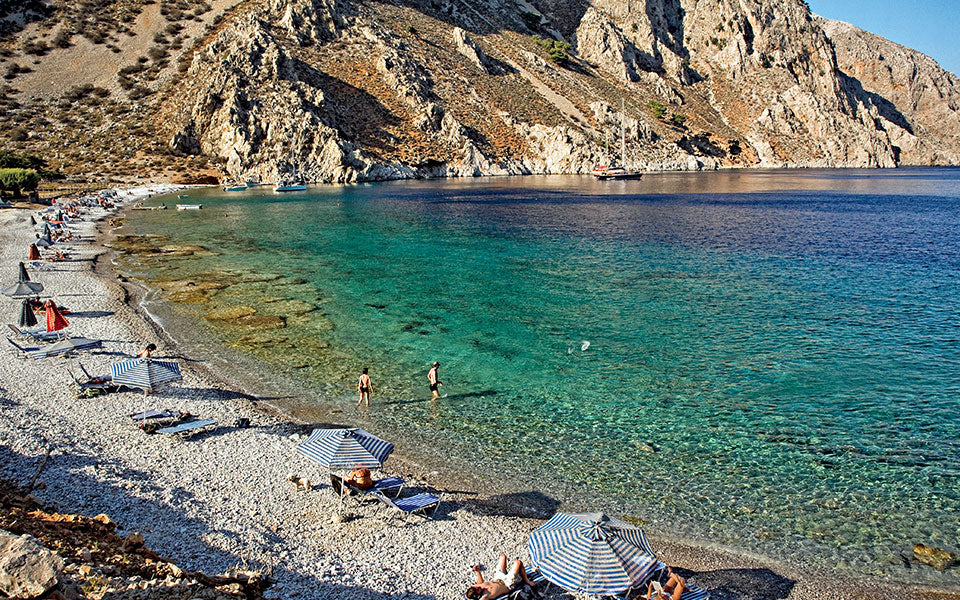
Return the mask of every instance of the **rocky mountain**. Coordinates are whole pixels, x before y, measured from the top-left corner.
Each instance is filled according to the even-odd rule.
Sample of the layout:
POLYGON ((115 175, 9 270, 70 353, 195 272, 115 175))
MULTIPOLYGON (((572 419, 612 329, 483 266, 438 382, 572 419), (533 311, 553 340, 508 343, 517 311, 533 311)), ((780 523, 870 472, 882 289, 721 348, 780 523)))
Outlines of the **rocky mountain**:
POLYGON ((4 84, 0 89, 0 122, 9 133, 2 147, 44 153, 68 173, 107 178, 218 176, 223 179, 347 181, 490 174, 581 173, 618 157, 622 121, 628 162, 649 169, 709 169, 746 166, 893 167, 902 164, 958 164, 960 150, 957 78, 923 55, 847 25, 820 19, 800 0, 159 0, 33 0, 18 11, 0 6, 4 84))

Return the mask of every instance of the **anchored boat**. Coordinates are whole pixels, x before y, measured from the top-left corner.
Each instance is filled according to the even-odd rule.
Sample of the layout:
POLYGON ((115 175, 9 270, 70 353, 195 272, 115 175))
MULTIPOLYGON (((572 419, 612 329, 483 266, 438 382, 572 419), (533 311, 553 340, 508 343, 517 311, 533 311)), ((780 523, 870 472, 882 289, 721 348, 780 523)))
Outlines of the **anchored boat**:
POLYGON ((623 99, 621 102, 621 165, 625 166, 605 165, 601 165, 595 166, 590 173, 600 181, 613 180, 642 179, 644 173, 640 170, 626 167, 625 134, 625 117, 623 99))
POLYGON ((299 184, 283 182, 278 182, 274 187, 274 192, 301 191, 306 190, 307 186, 304 184, 299 184))
POLYGON ((198 210, 202 209, 202 204, 177 204, 176 206, 178 211, 194 210, 198 210))

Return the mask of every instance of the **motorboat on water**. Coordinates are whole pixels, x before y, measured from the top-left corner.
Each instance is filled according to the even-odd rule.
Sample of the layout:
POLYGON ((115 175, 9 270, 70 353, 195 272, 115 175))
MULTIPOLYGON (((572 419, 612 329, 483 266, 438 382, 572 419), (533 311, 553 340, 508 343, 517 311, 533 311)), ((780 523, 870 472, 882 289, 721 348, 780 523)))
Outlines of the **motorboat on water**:
POLYGON ((198 210, 202 209, 202 204, 177 204, 176 207, 178 211, 198 210))
POLYGON ((307 189, 307 185, 303 184, 283 182, 278 182, 274 187, 275 192, 302 191, 307 189))
POLYGON ((229 192, 241 191, 246 190, 248 186, 245 184, 229 184, 225 186, 224 185, 223 190, 229 192))

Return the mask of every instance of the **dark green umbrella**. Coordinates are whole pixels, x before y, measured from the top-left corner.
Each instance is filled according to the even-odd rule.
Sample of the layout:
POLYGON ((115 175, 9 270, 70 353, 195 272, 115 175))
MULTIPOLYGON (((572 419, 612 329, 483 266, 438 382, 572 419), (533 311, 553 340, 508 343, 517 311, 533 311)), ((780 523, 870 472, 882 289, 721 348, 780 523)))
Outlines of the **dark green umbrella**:
POLYGON ((30 219, 30 224, 35 226, 37 224, 35 219, 31 214, 30 219))
POLYGON ((31 305, 30 299, 24 299, 21 306, 21 311, 19 321, 19 327, 31 327, 36 326, 38 322, 31 305))

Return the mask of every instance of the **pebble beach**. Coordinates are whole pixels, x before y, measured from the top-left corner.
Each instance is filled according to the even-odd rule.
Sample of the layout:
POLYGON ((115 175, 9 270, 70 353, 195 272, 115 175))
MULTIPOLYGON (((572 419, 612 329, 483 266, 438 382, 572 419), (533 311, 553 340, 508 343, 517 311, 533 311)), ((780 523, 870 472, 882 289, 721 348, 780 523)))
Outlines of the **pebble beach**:
MULTIPOLYGON (((472 485, 472 479, 439 472, 394 453, 384 473, 406 478, 408 494, 424 491, 440 495, 443 503, 431 517, 399 518, 376 503, 348 502, 341 508, 325 473, 296 452, 296 445, 321 423, 302 423, 289 419, 228 381, 219 380, 199 359, 186 355, 152 322, 110 268, 108 250, 102 243, 114 211, 92 207, 81 220, 71 221, 71 260, 49 263, 49 270, 28 269, 32 279, 45 285, 41 295, 69 308, 70 333, 103 340, 103 348, 67 357, 31 359, 4 343, 0 355, 0 477, 23 483, 30 479, 47 450, 52 455, 39 476, 45 487, 33 493, 41 502, 89 515, 107 513, 126 532, 139 531, 152 549, 191 569, 219 572, 239 565, 270 572, 276 583, 267 594, 281 598, 422 599, 458 600, 472 581, 471 564, 481 563, 491 570, 500 552, 528 563, 527 538, 548 517, 534 499, 550 490, 523 490, 509 495, 485 493, 472 485), (129 390, 91 398, 78 398, 70 374, 80 375, 79 362, 92 375, 109 373, 110 364, 135 355, 149 342, 158 345, 155 358, 178 361, 184 378, 149 395, 129 390), (186 436, 147 435, 129 416, 151 408, 180 410, 218 423, 186 436), (311 481, 308 489, 300 489, 288 480, 291 474, 311 481), (250 428, 234 427, 238 419, 249 419, 250 428)), ((815 566, 799 571, 761 559, 667 539, 650 539, 659 559, 676 567, 691 582, 710 591, 715 599, 902 598, 957 599, 960 595, 922 586, 843 576, 815 566)), ((0 210, 0 272, 10 281, 36 232, 29 219, 37 211, 21 208, 0 210)), ((173 187, 121 190, 121 203, 128 204, 173 187)), ((1 297, 5 322, 15 322, 21 300, 1 297)), ((545 597, 570 599, 571 594, 551 585, 545 597)))

